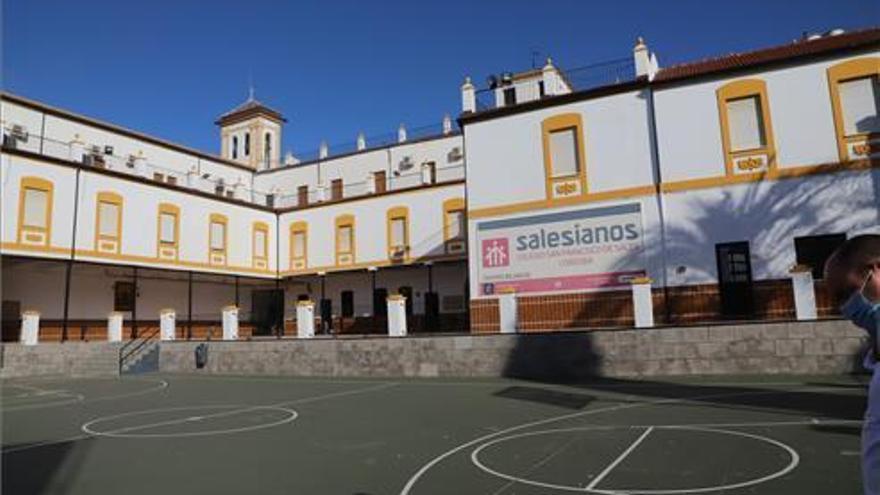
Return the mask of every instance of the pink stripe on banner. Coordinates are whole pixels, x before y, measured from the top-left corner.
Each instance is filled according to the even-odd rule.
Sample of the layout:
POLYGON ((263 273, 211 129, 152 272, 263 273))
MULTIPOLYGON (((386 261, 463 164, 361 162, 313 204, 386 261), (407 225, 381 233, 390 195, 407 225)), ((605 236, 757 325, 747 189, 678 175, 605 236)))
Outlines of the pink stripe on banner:
MULTIPOLYGON (((500 282, 494 284, 494 294, 506 289, 514 289, 517 293, 530 292, 546 292, 628 286, 633 278, 646 276, 645 270, 635 271, 613 272, 606 273, 532 279, 517 281, 500 282)), ((485 284, 481 284, 480 290, 485 295, 489 295, 485 290, 485 284)))

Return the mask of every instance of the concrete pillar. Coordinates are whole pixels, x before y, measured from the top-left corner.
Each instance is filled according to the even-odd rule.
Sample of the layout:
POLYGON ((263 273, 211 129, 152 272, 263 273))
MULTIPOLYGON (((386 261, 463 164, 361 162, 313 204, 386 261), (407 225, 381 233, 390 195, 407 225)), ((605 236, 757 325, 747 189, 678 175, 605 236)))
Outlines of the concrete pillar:
POLYGON ((20 337, 20 343, 24 345, 36 345, 39 339, 40 313, 37 311, 29 310, 22 313, 22 323, 20 337))
POLYGON ((167 308, 160 311, 160 339, 163 341, 171 341, 175 340, 176 334, 176 311, 171 308, 167 308))
POLYGON ((518 313, 516 293, 513 289, 503 289, 499 296, 499 318, 500 332, 506 334, 518 333, 518 313))
POLYGON ((471 81, 470 77, 466 77, 464 83, 461 87, 462 103, 462 113, 476 112, 476 101, 475 88, 471 81))
POLYGON ((632 280, 632 293, 634 312, 635 328, 646 328, 654 326, 652 287, 652 279, 644 277, 632 280))
POLYGON ((804 269, 796 269, 791 271, 793 293, 796 312, 796 318, 799 320, 813 320, 817 319, 817 312, 814 283, 811 269, 808 268, 804 269))
POLYGON ((314 301, 308 300, 297 301, 296 308, 297 336, 299 338, 312 338, 315 334, 315 320, 314 315, 315 305, 314 301))
POLYGON ((222 310, 223 340, 238 340, 239 336, 239 308, 234 305, 224 306, 222 310))
POLYGON ((387 297, 387 310, 388 332, 389 336, 394 337, 402 337, 407 335, 406 306, 406 297, 399 294, 392 294, 387 297))
POLYGON ((109 342, 120 342, 122 339, 123 313, 119 312, 112 312, 108 314, 107 330, 109 342))

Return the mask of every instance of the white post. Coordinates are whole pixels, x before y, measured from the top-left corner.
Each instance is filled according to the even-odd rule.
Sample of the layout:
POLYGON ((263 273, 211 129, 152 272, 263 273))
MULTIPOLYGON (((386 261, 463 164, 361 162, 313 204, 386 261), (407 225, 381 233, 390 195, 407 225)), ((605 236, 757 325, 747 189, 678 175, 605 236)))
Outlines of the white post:
POLYGON ((363 132, 360 132, 357 137, 357 149, 358 151, 363 150, 366 148, 366 143, 365 136, 363 132))
POLYGON ((432 176, 431 170, 431 166, 427 163, 423 163, 421 166, 421 176, 422 184, 426 185, 431 183, 432 176))
POLYGON ((315 305, 314 301, 308 300, 297 301, 296 310, 297 334, 297 338, 312 338, 315 334, 315 330, 314 311, 315 305))
POLYGON ((40 313, 37 311, 30 310, 22 312, 22 323, 20 337, 20 343, 24 345, 37 345, 39 340, 40 313))
POLYGON ((518 313, 516 293, 511 289, 506 290, 502 290, 499 299, 499 317, 500 333, 507 334, 517 333, 518 327, 518 313))
POLYGON ((108 321, 107 325, 108 339, 109 342, 120 342, 122 339, 122 334, 123 314, 120 312, 112 312, 108 314, 108 321))
POLYGON ((632 293, 634 312, 635 328, 646 328, 654 326, 652 290, 652 279, 643 277, 632 280, 632 293))
POLYGON ((556 78, 557 76, 556 69, 552 63, 552 59, 548 57, 545 65, 542 69, 542 78, 544 89, 544 94, 547 96, 552 96, 556 94, 557 86, 556 78))
POLYGON ((375 174, 371 172, 367 174, 366 182, 366 186, 367 194, 376 194, 375 174))
POLYGON ((407 335, 406 306, 406 297, 399 294, 392 294, 387 297, 388 334, 392 337, 402 337, 407 335))
POLYGON ((405 126, 402 122, 398 129, 398 143, 402 143, 407 141, 407 131, 405 126))
POLYGON ((464 83, 461 87, 462 99, 462 113, 476 112, 476 101, 475 88, 471 81, 470 77, 466 77, 464 83))
POLYGON ((802 269, 796 268, 791 271, 793 293, 796 312, 796 318, 799 320, 813 320, 817 319, 817 313, 814 283, 811 269, 806 268, 802 269))
POLYGON ((175 340, 176 334, 176 311, 171 308, 167 308, 160 311, 160 339, 163 341, 171 341, 175 340))
POLYGON ((238 340, 239 336, 239 308, 234 305, 224 306, 222 310, 223 338, 225 340, 238 340))
POLYGON ((635 73, 636 77, 648 76, 650 71, 650 59, 648 47, 642 37, 638 37, 637 42, 633 50, 635 73))
POLYGON ((324 185, 319 183, 316 188, 315 191, 315 198, 316 202, 321 202, 325 201, 326 197, 326 189, 324 185))
POLYGON ((319 159, 323 159, 328 157, 329 153, 329 149, 328 145, 326 141, 321 141, 319 148, 319 159))

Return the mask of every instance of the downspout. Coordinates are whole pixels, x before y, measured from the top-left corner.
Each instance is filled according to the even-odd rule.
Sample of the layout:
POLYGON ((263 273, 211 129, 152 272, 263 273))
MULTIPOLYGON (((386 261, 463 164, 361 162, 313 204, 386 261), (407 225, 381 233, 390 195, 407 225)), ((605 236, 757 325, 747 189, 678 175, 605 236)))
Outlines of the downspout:
POLYGON ((62 341, 66 341, 68 336, 69 304, 72 272, 72 267, 74 262, 76 246, 78 217, 79 188, 81 177, 81 164, 78 164, 76 169, 75 188, 73 211, 71 250, 67 263, 65 277, 64 307, 63 312, 62 337, 62 341))
POLYGON ((666 324, 670 324, 672 312, 669 303, 668 268, 667 241, 663 191, 662 190, 662 173, 659 154, 659 145, 657 133, 656 116, 654 97, 654 91, 649 82, 647 88, 647 95, 649 119, 649 131, 651 148, 652 162, 654 168, 655 180, 655 192, 657 200, 658 211, 658 215, 660 223, 661 245, 662 275, 664 310, 664 318, 666 324))

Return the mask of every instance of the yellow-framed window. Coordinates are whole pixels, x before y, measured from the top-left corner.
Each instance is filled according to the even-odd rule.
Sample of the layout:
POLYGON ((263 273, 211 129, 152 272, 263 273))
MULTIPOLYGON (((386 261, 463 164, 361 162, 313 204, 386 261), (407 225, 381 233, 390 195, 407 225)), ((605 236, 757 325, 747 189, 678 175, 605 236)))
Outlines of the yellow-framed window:
POLYGON ((464 252, 466 241, 467 218, 464 199, 460 198, 453 198, 443 202, 443 236, 446 252, 450 254, 464 252))
POLYGON ((32 245, 49 246, 51 237, 52 217, 54 186, 52 182, 38 177, 22 177, 20 184, 20 193, 18 215, 17 242, 32 245))
POLYGON ((120 252, 121 248, 122 217, 123 209, 123 200, 121 195, 113 192, 99 192, 96 199, 95 234, 94 242, 96 250, 100 252, 120 252))
POLYGON ((409 211, 407 207, 403 206, 397 206, 389 209, 386 214, 387 230, 387 239, 388 255, 390 259, 398 261, 409 258, 410 246, 409 217, 409 211))
POLYGON ((716 92, 718 105, 723 149, 725 160, 725 172, 727 176, 755 173, 763 173, 776 168, 776 151, 766 86, 764 81, 757 79, 745 79, 731 82, 720 87, 716 92))
POLYGON ((252 229, 252 251, 253 263, 256 268, 267 268, 268 250, 268 225, 263 222, 254 222, 252 229))
POLYGON ((336 217, 335 224, 335 232, 336 264, 337 266, 354 264, 356 257, 355 219, 353 215, 347 214, 336 217))
POLYGON ((158 208, 157 221, 157 245, 158 257, 164 259, 177 259, 180 239, 180 207, 169 203, 161 203, 158 208))
POLYGON ((843 162, 880 156, 880 57, 864 57, 843 62, 830 67, 827 72, 839 158, 843 162))
POLYGON ((225 264, 228 250, 228 219, 225 215, 217 214, 211 214, 209 218, 209 230, 208 234, 209 246, 209 259, 211 264, 225 264))
POLYGON ((542 137, 546 194, 548 199, 556 199, 587 194, 586 171, 586 162, 583 119, 580 113, 566 113, 549 117, 542 122, 542 137))
POLYGON ((303 221, 295 222, 290 225, 290 270, 298 270, 305 269, 308 265, 308 227, 307 223, 303 221))

